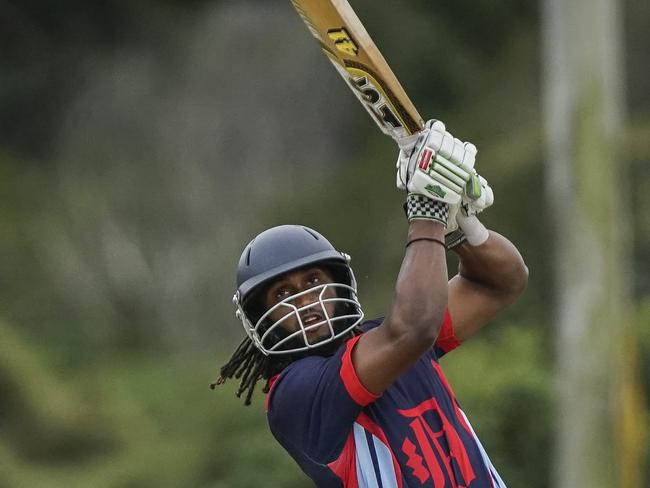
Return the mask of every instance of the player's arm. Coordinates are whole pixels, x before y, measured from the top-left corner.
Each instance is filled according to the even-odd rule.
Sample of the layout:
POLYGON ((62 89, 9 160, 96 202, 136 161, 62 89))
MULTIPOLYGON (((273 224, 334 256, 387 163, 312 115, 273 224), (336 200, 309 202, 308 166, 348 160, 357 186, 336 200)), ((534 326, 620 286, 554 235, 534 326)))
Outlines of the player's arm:
MULTIPOLYGON (((359 380, 372 393, 380 393, 411 366, 424 353, 431 348, 437 337, 447 304, 447 273, 445 247, 433 241, 420 240, 414 242, 407 248, 396 283, 393 302, 382 325, 362 335, 352 353, 352 361, 359 380)), ((444 227, 438 223, 423 221, 416 221, 409 225, 408 240, 424 237, 444 242, 444 227)))
POLYGON ((528 277, 528 270, 521 255, 517 249, 509 240, 495 232, 489 230, 486 241, 479 245, 471 245, 466 241, 454 248, 460 259, 459 273, 450 280, 448 296, 449 309, 453 322, 455 335, 462 341, 466 340, 498 313, 517 299, 525 289, 528 277))
POLYGON ((448 280, 444 236, 449 206, 459 204, 464 186, 469 179, 476 151, 473 145, 463 143, 446 132, 443 123, 428 124, 420 137, 401 151, 398 163, 398 187, 408 189, 407 212, 409 221, 408 242, 401 268, 396 282, 393 302, 382 325, 362 335, 352 352, 353 366, 362 385, 372 393, 379 394, 415 363, 419 357, 431 348, 435 342, 447 308, 448 294, 448 280))

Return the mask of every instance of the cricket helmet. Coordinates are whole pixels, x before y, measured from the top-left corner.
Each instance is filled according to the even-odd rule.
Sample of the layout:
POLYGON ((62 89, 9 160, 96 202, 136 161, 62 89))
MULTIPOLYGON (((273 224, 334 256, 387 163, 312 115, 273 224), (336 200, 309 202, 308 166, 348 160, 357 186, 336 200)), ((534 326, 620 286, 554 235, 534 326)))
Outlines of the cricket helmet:
POLYGON ((266 230, 254 238, 245 248, 238 263, 237 274, 237 289, 233 299, 237 318, 241 320, 246 332, 257 348, 267 355, 303 353, 332 342, 347 334, 361 322, 363 315, 357 296, 356 281, 349 263, 351 257, 336 250, 326 238, 314 230, 301 225, 283 225, 266 230), (284 298, 269 308, 264 303, 264 293, 275 280, 293 271, 314 266, 325 268, 333 278, 333 283, 323 283, 284 298), (319 318, 317 322, 302 320, 307 313, 319 318), (315 298, 312 302, 302 306, 304 294, 315 298), (282 312, 280 319, 274 321, 271 317, 276 310, 282 312))

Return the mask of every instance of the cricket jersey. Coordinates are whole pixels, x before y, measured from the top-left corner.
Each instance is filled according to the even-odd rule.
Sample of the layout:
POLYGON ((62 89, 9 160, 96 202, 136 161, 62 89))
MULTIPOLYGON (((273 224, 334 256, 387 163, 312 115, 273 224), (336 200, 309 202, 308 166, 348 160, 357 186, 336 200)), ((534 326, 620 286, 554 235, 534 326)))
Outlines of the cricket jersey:
MULTIPOLYGON (((311 356, 293 362, 276 377, 267 398, 267 411, 269 426, 274 436, 319 488, 505 488, 457 401, 438 363, 439 358, 459 345, 460 341, 455 337, 450 316, 446 314, 440 334, 434 346, 379 396, 369 392, 361 383, 352 365, 351 352, 360 336, 352 337, 331 357, 311 356)), ((364 332, 381 324, 382 319, 365 322, 361 327, 364 332)))

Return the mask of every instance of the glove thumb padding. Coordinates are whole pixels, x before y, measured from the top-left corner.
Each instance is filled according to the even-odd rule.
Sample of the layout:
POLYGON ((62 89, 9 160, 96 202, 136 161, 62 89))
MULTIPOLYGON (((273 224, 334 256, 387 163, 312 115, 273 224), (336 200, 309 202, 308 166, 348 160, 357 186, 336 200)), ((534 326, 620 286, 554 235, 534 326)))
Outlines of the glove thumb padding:
POLYGON ((462 230, 466 237, 468 243, 473 246, 478 246, 484 243, 489 238, 489 233, 485 226, 480 222, 476 215, 465 216, 461 211, 456 216, 459 228, 462 230))

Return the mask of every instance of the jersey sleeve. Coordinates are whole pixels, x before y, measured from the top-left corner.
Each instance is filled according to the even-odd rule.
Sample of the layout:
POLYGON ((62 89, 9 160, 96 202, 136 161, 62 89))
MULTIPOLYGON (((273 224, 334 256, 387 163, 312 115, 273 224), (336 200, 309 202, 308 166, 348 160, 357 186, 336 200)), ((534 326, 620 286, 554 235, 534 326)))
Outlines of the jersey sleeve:
POLYGON ((461 342, 455 334, 453 326, 453 322, 448 309, 445 313, 444 319, 437 339, 434 345, 433 351, 436 357, 440 358, 449 352, 461 345, 461 342))
MULTIPOLYGON (((447 309, 445 313, 438 337, 433 347, 428 354, 433 354, 435 358, 439 358, 461 345, 461 341, 455 334, 452 317, 447 309)), ((381 325, 385 317, 381 317, 364 323, 364 331, 366 331, 381 325)))
POLYGON ((294 457, 305 456, 316 462, 324 464, 330 462, 339 455, 356 418, 364 407, 378 398, 363 386, 357 376, 352 365, 351 352, 359 337, 359 335, 346 343, 335 355, 328 357, 311 356, 292 363, 279 377, 271 388, 267 405, 267 412, 269 425, 274 436, 294 457))

